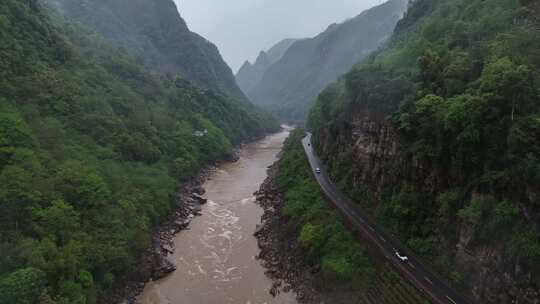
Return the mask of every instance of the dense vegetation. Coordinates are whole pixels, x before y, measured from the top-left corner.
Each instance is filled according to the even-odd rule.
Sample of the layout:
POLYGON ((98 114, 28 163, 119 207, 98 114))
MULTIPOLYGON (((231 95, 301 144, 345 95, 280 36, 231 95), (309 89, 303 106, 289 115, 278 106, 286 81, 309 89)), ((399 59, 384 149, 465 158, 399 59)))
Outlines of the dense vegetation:
POLYGON ((284 226, 280 241, 287 250, 300 248, 303 255, 302 260, 308 264, 304 271, 310 270, 310 282, 304 282, 318 294, 320 301, 330 303, 429 303, 421 293, 401 278, 389 263, 371 258, 365 247, 355 234, 346 226, 343 217, 330 204, 325 198, 313 174, 301 143, 306 131, 302 129, 294 130, 285 143, 281 157, 277 164, 277 171, 274 180, 279 189, 284 195, 285 201, 280 213, 282 221, 278 222, 284 226), (297 240, 297 244, 291 245, 291 237, 297 240))
POLYGON ((101 34, 107 41, 116 46, 124 48, 134 55, 149 69, 163 73, 180 74, 186 79, 201 87, 223 92, 240 99, 246 99, 237 85, 232 71, 222 58, 216 46, 204 38, 195 33, 191 32, 185 22, 181 17, 173 0, 114 0, 104 1, 82 0, 38 0, 56 6, 62 14, 101 34))
POLYGON ((311 263, 320 265, 325 275, 335 279, 357 282, 357 287, 366 286, 373 278, 374 266, 365 253, 361 245, 356 241, 354 236, 346 229, 338 213, 330 207, 322 195, 319 185, 315 180, 301 144, 301 139, 306 135, 303 129, 297 129, 290 135, 285 144, 282 157, 278 163, 277 185, 285 192, 285 205, 283 211, 284 215, 290 218, 293 223, 299 227, 298 238, 301 245, 305 247, 308 252, 307 258, 311 263))
POLYGON ((0 4, 0 290, 0 304, 35 303, 96 303, 122 275, 134 268, 139 253, 149 245, 151 230, 172 210, 175 187, 209 162, 229 155, 234 144, 278 128, 276 124, 229 97, 199 89, 179 77, 150 74, 125 51, 112 48, 96 35, 48 14, 34 1, 2 0, 0 4))
POLYGON ((336 148, 332 151, 340 151, 340 156, 325 155, 336 179, 342 181, 360 203, 371 208, 381 221, 417 252, 431 259, 435 265, 457 282, 467 284, 467 278, 455 272, 454 255, 461 227, 472 227, 474 246, 494 246, 503 243, 502 255, 536 275, 521 278, 520 284, 537 284, 540 271, 539 193, 540 177, 540 74, 540 37, 537 2, 512 0, 417 0, 412 3, 406 16, 398 25, 392 41, 387 47, 360 64, 321 94, 311 114, 310 124, 317 134, 324 130, 330 133, 330 140, 343 136, 355 114, 366 110, 386 117, 397 133, 405 171, 417 166, 418 174, 404 174, 399 184, 385 185, 381 195, 375 198, 366 185, 355 185, 351 164, 353 146, 336 148))
POLYGON ((360 60, 365 58, 372 52, 376 50, 389 38, 407 6, 407 0, 392 0, 372 8, 342 23, 330 25, 326 30, 315 37, 296 41, 285 53, 279 61, 267 68, 261 80, 247 93, 253 102, 273 112, 284 120, 304 122, 309 109, 320 92, 330 83, 334 81, 360 60))

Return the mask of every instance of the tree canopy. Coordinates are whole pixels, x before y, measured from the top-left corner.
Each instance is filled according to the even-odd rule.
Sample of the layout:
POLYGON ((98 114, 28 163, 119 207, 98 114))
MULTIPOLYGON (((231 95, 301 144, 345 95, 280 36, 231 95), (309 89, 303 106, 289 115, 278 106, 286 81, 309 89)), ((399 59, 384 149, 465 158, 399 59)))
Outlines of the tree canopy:
POLYGON ((119 278, 134 269, 140 253, 150 245, 151 231, 175 208, 174 193, 179 183, 186 181, 208 163, 230 155, 233 145, 262 135, 279 127, 273 119, 245 102, 221 93, 198 88, 177 75, 151 73, 125 50, 112 47, 97 34, 64 19, 34 1, 5 0, 0 2, 0 112, 0 256, 0 303, 62 303, 94 303, 103 298, 119 278), (203 137, 196 136, 198 130, 203 137))

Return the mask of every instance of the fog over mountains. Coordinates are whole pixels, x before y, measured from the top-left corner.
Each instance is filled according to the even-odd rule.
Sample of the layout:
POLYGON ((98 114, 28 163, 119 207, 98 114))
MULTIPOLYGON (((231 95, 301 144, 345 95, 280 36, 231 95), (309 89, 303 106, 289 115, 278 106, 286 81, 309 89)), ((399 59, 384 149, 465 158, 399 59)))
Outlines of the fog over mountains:
POLYGON ((233 303, 371 304, 380 303, 540 304, 540 0, 0 0, 0 304, 233 303), (283 127, 280 122, 295 122, 296 128, 283 127))
POLYGON ((66 16, 101 34, 111 43, 123 47, 139 57, 145 65, 155 71, 175 74, 179 73, 184 77, 200 86, 218 91, 225 92, 233 96, 244 98, 236 84, 231 70, 222 58, 217 47, 206 39, 190 30, 172 0, 156 0, 152 1, 138 0, 91 1, 87 0, 76 1, 66 0, 45 0, 53 4, 66 16))
POLYGON ((324 30, 328 24, 353 17, 366 9, 385 1, 382 0, 244 0, 225 1, 221 0, 175 0, 183 17, 187 22, 191 30, 200 34, 217 45, 223 57, 235 72, 239 69, 246 60, 254 61, 261 50, 266 50, 279 41, 285 38, 293 38, 312 37, 324 30))
POLYGON ((248 61, 245 62, 237 73, 237 81, 240 87, 243 91, 246 94, 261 81, 267 69, 280 60, 293 43, 294 43, 299 39, 284 39, 267 51, 261 51, 253 64, 248 61))
POLYGON ((323 32, 313 38, 295 41, 278 61, 272 64, 265 63, 264 52, 253 66, 245 65, 237 74, 237 80, 242 89, 254 103, 271 111, 283 119, 292 121, 303 120, 309 107, 323 88, 347 71, 350 67, 376 50, 389 38, 407 6, 408 0, 393 0, 370 9, 351 19, 339 24, 332 24, 323 32), (260 76, 262 70, 264 70, 264 75, 260 76))

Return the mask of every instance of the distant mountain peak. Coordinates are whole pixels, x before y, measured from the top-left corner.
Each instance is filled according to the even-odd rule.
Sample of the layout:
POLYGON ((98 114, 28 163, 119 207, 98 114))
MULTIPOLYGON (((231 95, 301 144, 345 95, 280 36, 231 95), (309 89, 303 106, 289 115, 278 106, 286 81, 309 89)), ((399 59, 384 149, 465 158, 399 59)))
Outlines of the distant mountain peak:
POLYGON ((270 59, 268 55, 265 51, 261 51, 258 56, 256 60, 255 65, 270 65, 271 63, 270 59))
POLYGON ((279 61, 291 45, 299 39, 288 38, 280 41, 267 51, 261 51, 253 64, 247 60, 239 70, 236 75, 236 79, 238 84, 244 93, 247 94, 262 78, 267 68, 276 62, 279 61))
POLYGON ((252 63, 248 60, 246 60, 241 67, 240 70, 244 69, 248 69, 252 67, 253 66, 252 63))
POLYGON ((247 91, 239 80, 240 86, 253 102, 264 107, 287 120, 303 120, 307 110, 320 92, 330 83, 346 72, 355 64, 380 47, 392 33, 397 23, 406 9, 408 0, 391 0, 383 4, 378 5, 340 23, 333 23, 323 32, 313 38, 297 40, 288 46, 284 54, 270 66, 266 68, 262 77, 258 75, 256 84, 250 83, 250 87, 247 91))

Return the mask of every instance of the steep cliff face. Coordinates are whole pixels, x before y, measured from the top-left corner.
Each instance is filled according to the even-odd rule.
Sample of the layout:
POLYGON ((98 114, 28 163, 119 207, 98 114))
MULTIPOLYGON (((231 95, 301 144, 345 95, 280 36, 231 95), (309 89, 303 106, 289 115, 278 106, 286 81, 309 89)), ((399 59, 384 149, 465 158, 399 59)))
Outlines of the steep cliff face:
POLYGON ((270 62, 267 55, 265 51, 261 51, 258 56, 256 60, 253 64, 248 61, 245 62, 237 73, 236 78, 238 84, 242 91, 246 94, 261 80, 263 75, 266 70, 270 66, 270 62))
MULTIPOLYGON (((413 187, 416 191, 424 194, 422 203, 434 209, 424 215, 426 222, 435 221, 437 224, 431 234, 439 248, 424 257, 439 271, 449 276, 461 276, 462 281, 456 285, 472 296, 481 303, 536 303, 540 300, 540 291, 537 281, 537 265, 528 260, 523 260, 508 252, 508 244, 492 235, 494 242, 487 243, 479 242, 475 232, 477 223, 464 219, 452 219, 439 212, 438 196, 452 188, 444 173, 427 163, 405 156, 403 144, 395 125, 380 115, 359 108, 350 114, 351 120, 335 128, 325 128, 320 130, 316 139, 317 147, 336 180, 343 180, 344 189, 351 188, 348 194, 380 220, 388 206, 387 196, 391 193, 399 193, 403 187, 413 187), (441 267, 440 260, 446 260, 456 271, 447 271, 441 267), (350 167, 346 175, 342 174, 345 166, 350 167), (451 230, 444 225, 452 225, 451 230)), ((481 194, 473 191, 465 199, 464 205, 468 205, 481 198, 481 194)), ((538 191, 531 191, 531 195, 538 196, 538 191)), ((528 223, 533 227, 537 224, 534 221, 528 223)), ((407 219, 399 219, 405 223, 407 219)))
POLYGON ((306 304, 330 303, 335 304, 427 303, 424 295, 400 278, 391 265, 371 254, 369 247, 346 229, 337 213, 324 199, 315 181, 300 140, 305 136, 304 130, 298 128, 288 138, 279 161, 269 169, 268 177, 256 194, 257 202, 265 209, 261 225, 255 234, 261 251, 258 257, 274 282, 272 292, 292 289, 298 295, 297 299, 299 303, 306 304))
POLYGON ((395 183, 399 180, 399 176, 395 170, 399 164, 399 160, 397 136, 392 125, 383 118, 378 117, 367 111, 360 113, 355 113, 354 119, 350 123, 339 126, 335 133, 330 132, 330 130, 322 129, 318 134, 317 142, 323 157, 329 163, 339 163, 345 161, 349 161, 355 165, 349 169, 351 170, 352 184, 356 187, 368 186, 372 193, 380 195, 383 189, 386 185, 395 183))
POLYGON ((538 70, 540 66, 540 35, 535 2, 507 0, 417 0, 412 3, 404 19, 399 22, 393 37, 384 49, 356 66, 336 83, 328 87, 320 96, 310 115, 309 124, 313 130, 316 145, 333 177, 356 202, 372 213, 376 219, 458 288, 471 295, 480 303, 537 303, 540 299, 540 188, 540 99, 538 70))
POLYGON ((261 51, 255 62, 253 64, 248 61, 245 62, 236 75, 236 79, 240 87, 245 94, 249 96, 249 93, 262 79, 267 69, 281 59, 285 53, 297 39, 286 39, 281 41, 267 51, 261 51))
POLYGON ((178 11, 176 6, 172 0, 115 0, 111 1, 97 0, 43 0, 56 6, 64 15, 80 22, 99 33, 115 45, 123 47, 140 58, 146 66, 155 71, 163 73, 181 74, 185 78, 200 86, 222 92, 244 99, 245 97, 237 85, 231 70, 223 60, 216 46, 197 34, 190 31, 178 11))
POLYGON ((333 24, 325 31, 314 38, 299 40, 292 45, 278 62, 267 69, 262 80, 247 94, 254 103, 269 109, 283 118, 293 120, 304 120, 307 111, 314 100, 324 87, 344 73, 354 64, 379 48, 390 36, 395 26, 406 8, 407 0, 393 0, 371 9, 341 24, 333 24))

